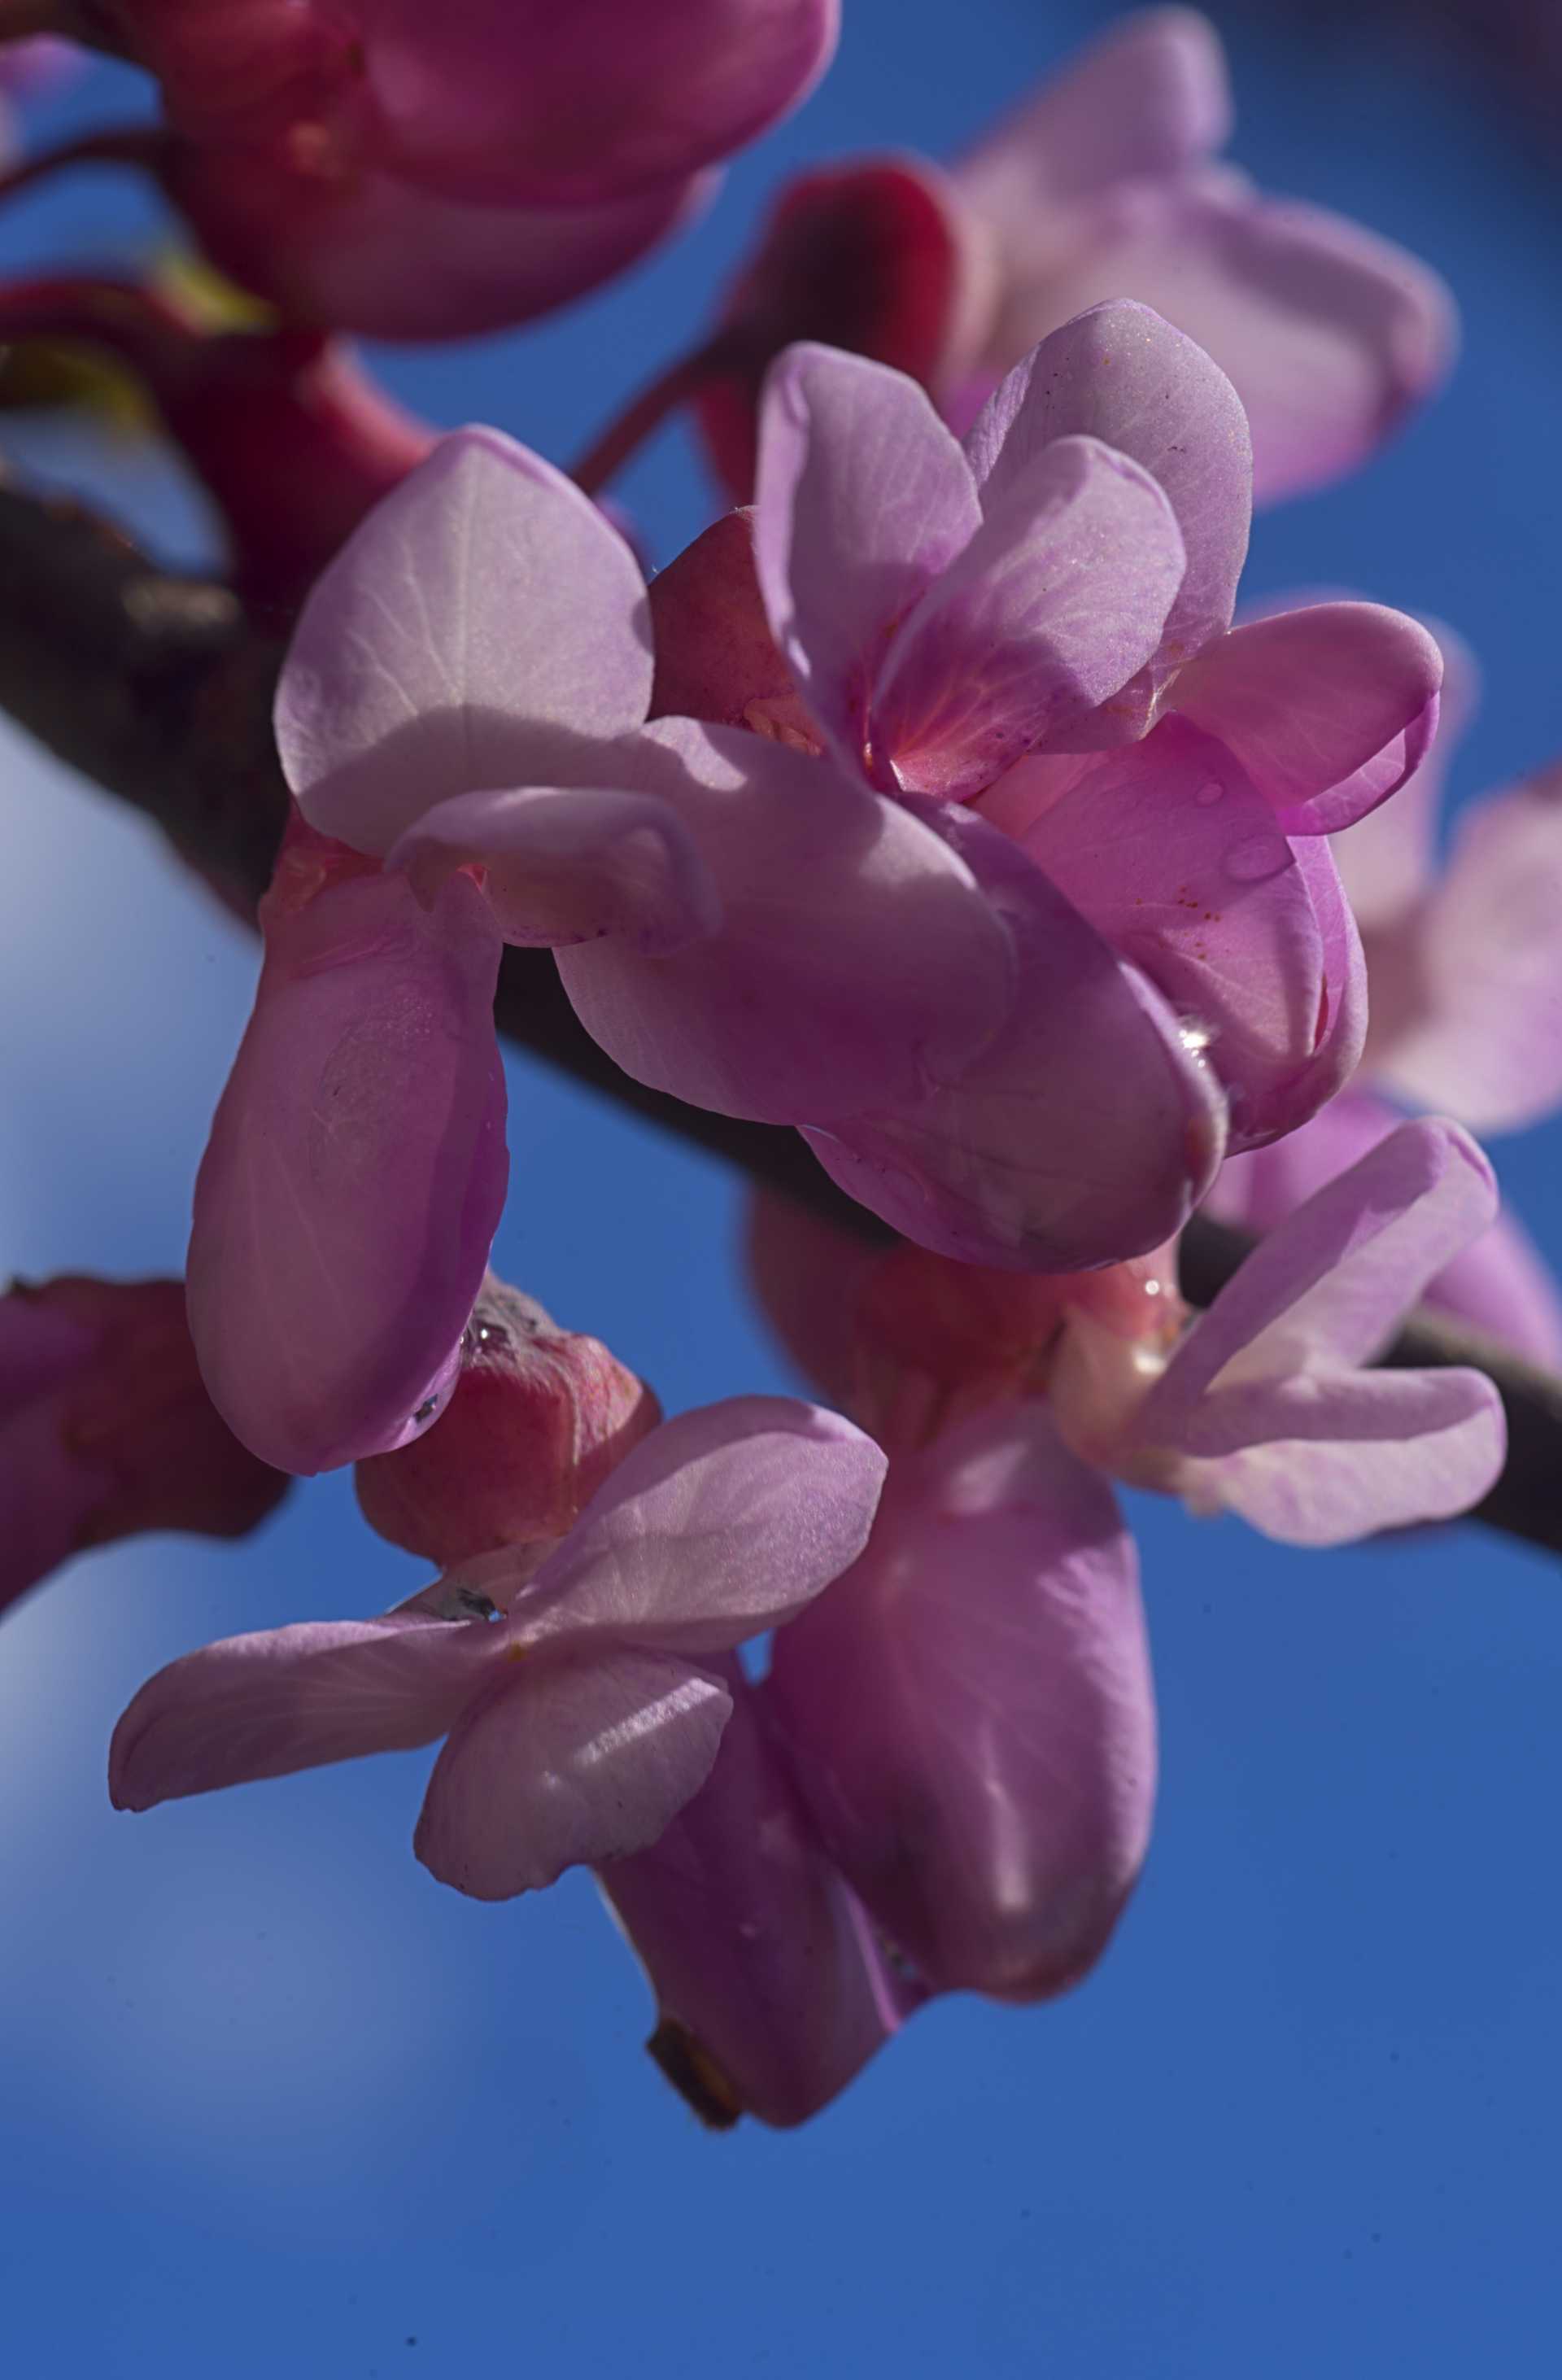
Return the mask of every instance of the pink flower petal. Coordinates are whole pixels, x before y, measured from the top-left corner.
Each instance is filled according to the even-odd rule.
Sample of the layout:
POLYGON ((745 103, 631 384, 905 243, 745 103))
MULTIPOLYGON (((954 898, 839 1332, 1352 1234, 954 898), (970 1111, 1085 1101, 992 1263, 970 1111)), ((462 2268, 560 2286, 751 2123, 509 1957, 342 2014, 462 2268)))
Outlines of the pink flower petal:
POLYGON ((1021 977, 1009 1025, 961 1078, 898 1109, 881 1105, 805 1135, 832 1180, 920 1246, 968 1262, 1023 1271, 1058 1271, 1117 1260, 1157 1246, 1179 1228, 1217 1168, 1225 1139, 1225 1107, 1212 1075, 1184 1041, 1173 1013, 1016 846, 969 811, 927 804, 924 812, 975 870, 1015 934, 1021 977))
POLYGON ((115 1491, 111 1473, 69 1444, 60 1401, 42 1392, 34 1404, 8 1414, 0 1425, 0 1615, 91 1541, 94 1519, 115 1491))
POLYGON ((1229 625, 1248 540, 1251 506, 1250 443, 1241 405, 1223 372, 1199 346, 1145 306, 1121 301, 1095 306, 1053 333, 1011 372, 987 403, 964 443, 987 514, 994 511, 1035 454, 1056 438, 1090 435, 1138 462, 1161 486, 1176 514, 1186 551, 1186 571, 1156 654, 1133 689, 1106 707, 1094 742, 1119 742, 1144 732, 1158 687, 1229 625))
POLYGON ((600 203, 564 207, 464 203, 373 168, 335 178, 296 167, 284 153, 248 151, 236 173, 230 147, 218 142, 171 141, 159 163, 160 180, 213 261, 238 284, 279 308, 293 323, 394 340, 447 340, 504 329, 544 314, 617 274, 703 211, 721 181, 719 171, 675 178, 642 194, 600 203))
POLYGON ((846 768, 862 769, 870 686, 894 623, 967 545, 982 518, 967 462, 924 392, 903 375, 857 357, 805 343, 786 350, 769 376, 762 403, 755 544, 757 575, 773 634, 802 695, 846 768))
POLYGON ((1423 760, 1435 731, 1443 661, 1435 638, 1415 621, 1378 605, 1336 601, 1274 615, 1237 627, 1180 673, 1171 700, 1177 712, 1227 745, 1290 834, 1326 833, 1351 825, 1399 787, 1423 760))
POLYGON ((309 823, 363 851, 381 855, 430 808, 448 796, 494 786, 564 783, 580 777, 582 747, 632 731, 644 720, 652 679, 645 582, 626 543, 583 494, 551 467, 495 431, 470 430, 452 434, 371 514, 318 584, 305 607, 283 674, 276 709, 278 742, 288 780, 309 823))
POLYGON ((723 515, 650 581, 649 597, 657 666, 649 712, 654 720, 671 714, 736 726, 753 724, 748 707, 757 700, 796 700, 790 674, 772 637, 756 574, 753 511, 747 508, 723 515))
POLYGON ((373 1620, 307 1623, 223 1640, 168 1665, 141 1688, 117 1724, 110 1752, 110 1793, 116 1807, 143 1810, 168 1800, 380 1752, 416 1748, 446 1732, 502 1651, 498 1632, 480 1621, 452 1624, 390 1615, 373 1620))
POLYGON ((1205 1037, 1210 1063, 1231 1096, 1233 1130, 1240 1141, 1260 1138, 1295 1120, 1288 1088, 1316 1050, 1324 990, 1322 937, 1307 884, 1272 813, 1223 746, 1170 718, 1142 743, 1103 757, 1030 825, 1023 848, 1119 953, 1144 970, 1179 1014, 1205 1037))
POLYGON ((828 1122, 875 1097, 905 1097, 956 1070, 998 1030, 1012 999, 1013 954, 1009 934, 962 858, 900 804, 881 798, 834 768, 744 732, 667 719, 620 747, 624 783, 658 795, 684 822, 719 891, 722 929, 678 952, 657 956, 606 939, 559 950, 559 971, 581 1022, 627 1075, 700 1107, 775 1123, 828 1122))
POLYGON ((1066 1452, 1039 1404, 982 1416, 895 1475, 884 1516, 861 1563, 776 1643, 769 1691, 799 1782, 827 1843, 886 1933, 936 1989, 968 1988, 1022 2001, 1052 1995, 1078 1980, 1101 1953, 1136 1876, 1147 1845, 1156 1779, 1155 1706, 1133 1547, 1105 1479, 1066 1452))
POLYGON ((1031 251, 1059 203, 1092 195, 1116 183, 1177 174, 1219 149, 1230 130, 1231 97, 1220 38, 1205 18, 1189 7, 1162 6, 1143 9, 1113 25, 967 153, 957 168, 957 180, 968 199, 1005 231, 1017 260, 1031 251))
POLYGON ((240 1440, 279 1469, 311 1474, 389 1448, 433 1415, 486 1266, 505 1192, 504 1087, 490 1014, 501 943, 488 904, 466 878, 452 878, 426 913, 404 880, 373 873, 329 885, 300 909, 267 918, 267 953, 254 1012, 218 1109, 197 1184, 188 1268, 189 1324, 212 1400, 240 1440))
POLYGON ((1169 504, 1156 482, 1133 463, 1087 437, 1053 440, 1014 478, 971 542, 897 629, 871 695, 868 738, 905 788, 960 799, 980 792, 1023 753, 1049 737, 1067 743, 1069 731, 1121 688, 1156 651, 1185 569, 1182 539, 1169 504))
POLYGON ((1371 811, 1332 847, 1347 897, 1361 929, 1374 938, 1374 974, 1378 974, 1374 947, 1381 931, 1406 918, 1435 876, 1437 819, 1448 763, 1480 697, 1480 670, 1467 643, 1442 622, 1427 622, 1443 659, 1443 677, 1435 735, 1419 766, 1390 801, 1371 811))
POLYGON ((1426 901, 1415 928, 1411 1013, 1375 1056, 1375 1070, 1387 1087, 1411 1100, 1451 1111, 1478 1129, 1497 1132, 1520 1128, 1552 1113, 1562 1099, 1562 771, 1556 768, 1508 793, 1474 805, 1460 818, 1444 879, 1426 901))
POLYGON ((1329 1375, 1368 1363, 1385 1347, 1428 1282, 1494 1220, 1498 1201, 1490 1166, 1466 1133, 1447 1122, 1408 1123, 1316 1194, 1265 1237, 1185 1337, 1141 1408, 1135 1436, 1145 1444, 1179 1446, 1193 1411, 1209 1391, 1306 1374, 1329 1375))
POLYGON ((698 2075, 702 2112, 727 2122, 745 2111, 778 2127, 800 2123, 835 2097, 898 2026, 900 1999, 854 1900, 824 1852, 764 1718, 760 1699, 733 1661, 721 1672, 733 1706, 710 1777, 650 1849, 604 1864, 599 1881, 648 1973, 661 2021, 649 2046, 672 2077, 698 2075))
POLYGON ((549 1885, 568 1866, 620 1857, 652 1845, 708 1778, 733 1703, 720 1681, 676 1660, 616 1646, 577 1655, 542 1653, 513 1669, 459 1718, 435 1765, 414 1840, 417 1855, 437 1878, 477 1899, 494 1900, 549 1885))
POLYGON ((1195 1513, 1234 1510, 1266 1535, 1286 1543, 1321 1547, 1346 1543, 1381 1529, 1453 1518, 1479 1501, 1501 1473, 1507 1450, 1502 1402, 1494 1384, 1479 1371, 1451 1369, 1305 1374, 1215 1390, 1187 1420, 1181 1434, 1179 1488, 1195 1513))
POLYGON ((567 1539, 510 1608, 517 1642, 527 1646, 601 1634, 660 1653, 715 1654, 790 1619, 845 1569, 866 1544, 883 1479, 886 1459, 871 1439, 841 1416, 789 1399, 752 1397, 726 1401, 667 1421, 628 1453, 590 1501, 567 1539))
POLYGON ((401 837, 386 861, 390 870, 404 870, 426 899, 458 868, 481 866, 483 887, 505 940, 520 946, 563 946, 612 935, 641 953, 672 952, 715 932, 720 922, 720 898, 689 829, 667 804, 650 795, 579 786, 462 794, 436 806, 401 837))
MULTIPOLYGON (((1205 1204, 1208 1212, 1258 1234, 1272 1231, 1305 1199, 1388 1136, 1404 1119, 1399 1111, 1363 1089, 1353 1087, 1331 1100, 1303 1127, 1260 1150, 1229 1159, 1205 1204)), ((1551 1368, 1562 1362, 1562 1297, 1542 1257, 1517 1218, 1506 1210, 1426 1284, 1421 1300, 1504 1341, 1532 1360, 1551 1368)))
POLYGON ((448 0, 432 11, 424 0, 360 0, 347 11, 360 34, 365 95, 380 141, 398 170, 454 197, 521 199, 551 206, 592 203, 643 190, 720 159, 751 140, 800 101, 829 62, 838 32, 838 0, 680 0, 676 8, 646 7, 640 0, 579 0, 563 9, 541 0, 448 0))

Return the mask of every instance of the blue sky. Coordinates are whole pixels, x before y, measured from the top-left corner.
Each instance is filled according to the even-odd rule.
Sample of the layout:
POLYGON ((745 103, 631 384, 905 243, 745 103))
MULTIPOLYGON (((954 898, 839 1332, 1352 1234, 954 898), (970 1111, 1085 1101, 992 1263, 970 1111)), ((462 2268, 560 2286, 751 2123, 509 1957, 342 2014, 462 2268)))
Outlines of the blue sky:
MULTIPOLYGON (((17 2374, 442 2380, 491 2357, 527 2375, 966 2374, 1007 2380, 1314 2380, 1314 2374, 1553 2373, 1562 1935, 1549 1845, 1561 1779, 1562 1573, 1540 1556, 1471 1531, 1311 1558, 1138 1500, 1166 1740, 1161 1812, 1146 1877, 1106 1962, 1084 1990, 1044 2011, 939 2003, 805 2133, 703 2136, 642 2057, 646 1991, 584 1881, 497 1910, 433 1886, 408 1850, 426 1755, 340 1769, 129 1819, 108 1811, 101 1767, 113 1718, 150 1670, 210 1634, 394 1601, 421 1573, 359 1527, 344 1481, 316 1483, 237 1550, 158 1538, 86 1559, 5 1625, 0 1657, 0 2339, 17 2374)), ((1466 355, 1453 389, 1366 475, 1259 524, 1249 589, 1338 584, 1445 616, 1476 646, 1488 690, 1454 775, 1460 798, 1560 751, 1557 184, 1521 122, 1483 115, 1454 77, 1430 85, 1409 50, 1261 38, 1247 17, 1237 51, 1240 159, 1272 187, 1340 206, 1415 246, 1451 279, 1466 316, 1466 355)), ((0 973, 6 1006, 0 1261, 20 1272, 176 1270, 195 1160, 253 987, 254 952, 131 820, 0 728, 0 973)), ((842 61, 807 111, 739 164, 709 221, 624 286, 534 334, 383 362, 402 395, 442 421, 489 418, 563 459, 699 319, 771 184, 800 160, 852 149, 953 146, 1109 11, 1035 0, 849 0, 842 61)), ((735 1188, 719 1168, 514 1061, 515 1187, 496 1260, 570 1324, 600 1331, 677 1406, 786 1382, 737 1286, 735 1188)), ((0 234, 0 258, 106 256, 151 226, 120 184, 93 175, 30 199, 0 234)), ((199 552, 200 518, 154 455, 97 455, 52 434, 30 442, 38 467, 100 486, 181 553, 199 552)), ((698 466, 676 435, 635 468, 624 490, 663 558, 709 516, 698 466)), ((1496 1149, 1514 1202, 1561 1263, 1557 1124, 1496 1149)), ((134 86, 113 72, 48 105, 54 124, 102 119, 134 86)))

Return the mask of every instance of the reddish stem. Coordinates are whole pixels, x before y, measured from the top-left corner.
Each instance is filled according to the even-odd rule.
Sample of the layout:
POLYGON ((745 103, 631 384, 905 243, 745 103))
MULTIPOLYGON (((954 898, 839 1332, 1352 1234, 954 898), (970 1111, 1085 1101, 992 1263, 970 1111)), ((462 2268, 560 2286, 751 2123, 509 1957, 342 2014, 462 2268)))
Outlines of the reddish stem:
POLYGON ((732 328, 725 328, 670 364, 631 400, 578 459, 570 475, 586 494, 595 495, 674 410, 699 392, 708 381, 730 370, 739 351, 739 342, 732 328))

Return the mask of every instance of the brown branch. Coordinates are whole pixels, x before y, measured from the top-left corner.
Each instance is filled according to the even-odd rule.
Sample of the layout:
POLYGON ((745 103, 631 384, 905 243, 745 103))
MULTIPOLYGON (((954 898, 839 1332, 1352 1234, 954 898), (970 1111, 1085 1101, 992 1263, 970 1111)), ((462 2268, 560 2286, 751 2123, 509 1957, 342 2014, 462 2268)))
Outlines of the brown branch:
MULTIPOLYGON (((270 734, 270 705, 283 648, 223 585, 170 577, 80 506, 0 485, 0 705, 61 759, 154 820, 190 864, 247 915, 267 883, 287 803, 270 734)), ((548 953, 507 950, 496 1009, 502 1031, 556 1067, 848 1228, 884 1240, 884 1227, 834 1188, 794 1132, 714 1116, 643 1087, 623 1075, 577 1024, 548 953)), ((1398 1367, 1470 1365, 1494 1378, 1507 1409, 1510 1447, 1504 1475, 1474 1515, 1496 1530, 1562 1553, 1562 1381, 1448 1318, 1421 1309, 1383 1360, 1398 1367)), ((1194 1304, 1207 1304, 1252 1245, 1242 1233, 1198 1216, 1182 1238, 1183 1286, 1194 1304)))

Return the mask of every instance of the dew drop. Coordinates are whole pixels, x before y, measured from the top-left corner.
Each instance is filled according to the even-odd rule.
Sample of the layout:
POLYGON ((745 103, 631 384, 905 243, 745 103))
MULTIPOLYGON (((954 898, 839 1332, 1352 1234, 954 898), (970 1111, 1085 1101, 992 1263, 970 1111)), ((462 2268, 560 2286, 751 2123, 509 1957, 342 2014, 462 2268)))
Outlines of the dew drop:
POLYGON ((1273 835, 1256 835, 1238 844, 1225 856, 1226 874, 1240 883, 1260 881, 1279 872, 1287 863, 1289 850, 1282 839, 1273 835))
POLYGON ((1189 1017, 1181 1022, 1178 1028, 1179 1038, 1184 1050, 1193 1056, 1200 1056, 1208 1049, 1216 1037, 1213 1027, 1199 1019, 1189 1017))
POLYGON ((1208 808, 1216 805, 1223 798, 1224 788, 1217 782, 1210 781, 1199 789, 1195 798, 1198 806, 1208 808))

